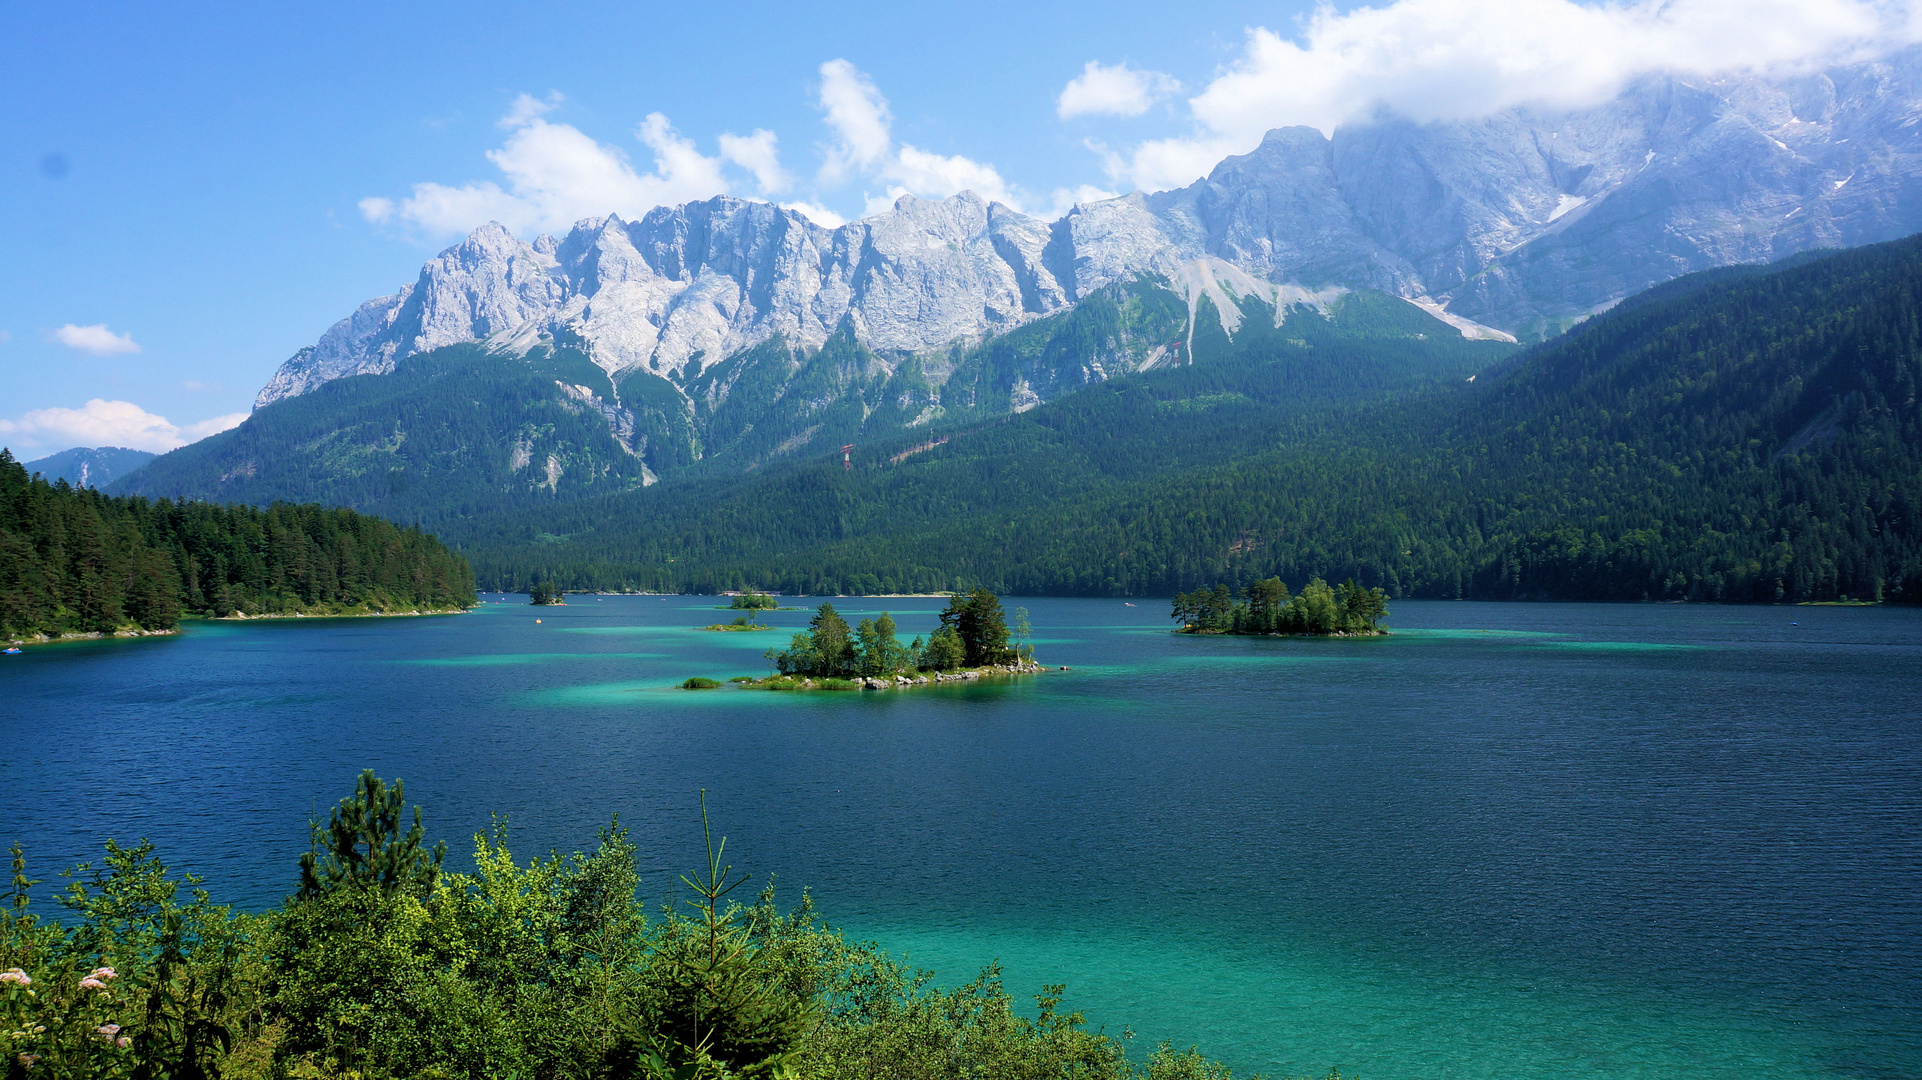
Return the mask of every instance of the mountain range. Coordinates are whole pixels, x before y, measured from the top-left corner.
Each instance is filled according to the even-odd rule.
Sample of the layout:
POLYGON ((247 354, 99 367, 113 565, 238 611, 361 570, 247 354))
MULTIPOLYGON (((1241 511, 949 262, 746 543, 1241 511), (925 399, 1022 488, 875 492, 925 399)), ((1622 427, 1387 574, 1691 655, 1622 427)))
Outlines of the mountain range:
POLYGON ((610 376, 646 372, 681 384, 773 336, 810 351, 841 330, 884 357, 907 357, 974 342, 1069 307, 1102 288, 1152 272, 1189 295, 1260 288, 1270 299, 1368 287, 1430 307, 1470 333, 1541 338, 1659 281, 1712 266, 1772 260, 1804 249, 1888 240, 1922 229, 1922 49, 1889 58, 1786 79, 1645 77, 1609 103, 1570 112, 1518 107, 1481 120, 1421 124, 1389 117, 1338 128, 1330 138, 1311 128, 1282 128, 1185 189, 1080 204, 1050 223, 964 193, 935 203, 904 196, 891 211, 830 230, 779 206, 725 197, 654 210, 638 220, 587 218, 565 235, 524 241, 491 223, 428 263, 413 284, 364 305, 286 363, 258 396, 262 406, 346 374, 386 371, 403 356, 470 341, 522 352, 542 340, 571 335, 610 376))
MULTIPOLYGON (((1482 120, 1420 124, 1385 116, 1335 130, 1281 129, 1187 188, 1082 204, 1050 222, 962 193, 937 202, 903 197, 888 212, 830 230, 775 205, 725 197, 579 223, 565 236, 524 240, 491 223, 429 262, 413 284, 365 304, 279 368, 243 425, 158 459, 114 486, 119 492, 231 501, 318 500, 423 523, 467 546, 487 582, 518 581, 543 559, 567 558, 579 584, 636 584, 632 562, 597 563, 616 541, 581 513, 667 528, 680 507, 713 505, 729 491, 790 506, 815 461, 853 472, 950 460, 966 446, 1062 424, 1081 433, 1082 449, 1048 438, 1005 445, 1009 458, 1056 471, 1048 499, 1085 502, 1123 477, 1177 477, 1309 443, 1336 453, 1329 426, 1348 416, 1446 441, 1474 424, 1434 402, 1503 382, 1506 363, 1546 363, 1570 329, 1758 273, 1786 274, 1800 257, 1922 231, 1922 51, 1787 79, 1646 77, 1606 104, 1580 110, 1514 109, 1482 120)), ((1230 564, 1157 541, 1174 562, 1088 581, 1014 571, 961 543, 925 536, 959 560, 875 577, 901 588, 966 577, 1058 589, 1189 588, 1203 567, 1230 564)), ((1468 539, 1451 538, 1446 571, 1344 555, 1347 564, 1421 590, 1475 579, 1493 558, 1486 507, 1468 539)), ((795 524, 788 547, 815 553, 867 531, 905 544, 914 514, 870 507, 825 533, 795 524)), ((647 549, 713 585, 743 575, 769 585, 776 570, 750 542, 725 574, 717 551, 647 549)), ((946 475, 945 484, 1012 483, 1008 473, 983 466, 946 475)), ((1509 543, 1554 521, 1502 513, 1509 543)), ((1371 428, 1371 455, 1402 437, 1371 428)), ((842 573, 813 584, 870 587, 842 573)))
POLYGON ((1210 583, 1355 578, 1401 597, 1731 601, 1922 600, 1922 237, 1824 255, 1701 272, 1644 292, 1552 341, 1481 364, 1473 377, 1400 382, 1388 392, 1315 390, 1367 362, 1365 350, 1299 349, 1277 335, 1203 353, 1196 363, 1116 378, 1023 413, 984 420, 927 441, 907 432, 880 442, 850 471, 834 460, 788 461, 759 471, 448 523, 487 588, 510 588, 547 576, 569 587, 707 591, 748 586, 807 593, 936 591, 977 584, 1016 594, 1162 596, 1210 583))

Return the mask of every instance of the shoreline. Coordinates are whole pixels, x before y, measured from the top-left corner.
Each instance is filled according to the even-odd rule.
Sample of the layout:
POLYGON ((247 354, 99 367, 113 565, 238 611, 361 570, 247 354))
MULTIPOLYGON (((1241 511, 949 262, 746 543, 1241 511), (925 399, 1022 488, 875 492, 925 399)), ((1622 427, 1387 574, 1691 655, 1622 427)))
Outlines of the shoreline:
POLYGON ((1347 638, 1362 638, 1390 636, 1392 632, 1386 628, 1378 628, 1372 631, 1353 632, 1347 631, 1335 631, 1327 633, 1293 632, 1238 633, 1230 630, 1199 630, 1184 627, 1175 629, 1171 633, 1192 636, 1255 636, 1278 637, 1347 638))
MULTIPOLYGON (((192 616, 183 618, 181 622, 254 621, 284 619, 301 619, 432 616, 469 613, 471 609, 452 608, 383 612, 363 612, 323 613, 295 612, 252 615, 237 613, 227 616, 192 616)), ((52 635, 41 633, 21 638, 5 639, 5 647, 24 647, 95 640, 126 639, 181 635, 184 626, 167 630, 149 630, 137 628, 125 628, 109 632, 94 631, 88 632, 73 631, 52 635)))
POLYGON ((74 631, 51 635, 40 633, 24 638, 4 640, 5 647, 24 647, 92 640, 125 639, 160 636, 178 636, 182 631, 179 627, 169 630, 147 630, 138 628, 122 629, 110 632, 93 631, 89 632, 74 631))
POLYGON ((295 612, 249 615, 239 612, 226 616, 197 617, 197 621, 254 621, 280 619, 327 618, 356 618, 367 617, 376 618, 429 616, 472 613, 470 608, 449 608, 400 611, 381 611, 326 613, 295 612))
POLYGON ((828 677, 771 675, 758 678, 738 677, 728 681, 735 687, 745 690, 791 691, 872 691, 905 689, 989 678, 1035 675, 1051 671, 1071 671, 1067 665, 1051 667, 1030 661, 1009 665, 996 665, 952 671, 869 677, 837 678, 828 677))

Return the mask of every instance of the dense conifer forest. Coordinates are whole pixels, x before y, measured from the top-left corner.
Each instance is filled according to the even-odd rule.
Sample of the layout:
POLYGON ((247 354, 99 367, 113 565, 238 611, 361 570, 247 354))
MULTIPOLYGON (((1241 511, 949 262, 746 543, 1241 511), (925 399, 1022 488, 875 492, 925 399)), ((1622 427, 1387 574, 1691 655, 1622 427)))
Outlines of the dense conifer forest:
POLYGON ((104 495, 35 477, 0 448, 0 637, 174 629, 183 615, 331 614, 466 607, 475 602, 471 574, 465 561, 429 535, 342 509, 276 504, 266 509, 104 495))
POLYGON ((1361 587, 1351 580, 1335 588, 1318 578, 1307 584, 1299 595, 1291 596, 1287 585, 1277 577, 1253 582, 1242 589, 1240 599, 1224 584, 1177 594, 1172 601, 1171 614, 1183 633, 1257 635, 1367 636, 1388 633, 1377 624, 1388 615, 1384 590, 1361 587))
POLYGON ((1772 267, 1714 272, 1674 282, 1468 379, 1397 392, 1305 393, 1320 352, 1249 344, 1204 363, 1110 381, 1034 410, 930 440, 875 445, 852 473, 829 461, 791 465, 685 490, 672 486, 525 515, 476 519, 457 536, 489 587, 515 587, 549 571, 567 587, 703 590, 755 585, 809 593, 928 592, 980 586, 1015 594, 1169 595, 1215 581, 1239 588, 1265 577, 1353 579, 1393 596, 1753 602, 1922 599, 1922 237, 1772 267))

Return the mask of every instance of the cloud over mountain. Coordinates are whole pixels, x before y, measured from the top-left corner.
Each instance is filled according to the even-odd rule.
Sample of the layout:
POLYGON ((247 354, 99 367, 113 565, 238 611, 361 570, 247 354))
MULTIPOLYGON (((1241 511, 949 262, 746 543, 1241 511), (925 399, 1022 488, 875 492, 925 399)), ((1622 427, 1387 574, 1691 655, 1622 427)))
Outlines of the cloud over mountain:
POLYGON ((1150 191, 1189 183, 1228 153, 1246 152, 1273 128, 1306 124, 1328 133, 1343 123, 1384 112, 1420 121, 1477 119, 1520 104, 1578 110, 1610 99, 1638 77, 1658 73, 1700 77, 1743 72, 1780 74, 1866 59, 1922 40, 1922 12, 1906 0, 1651 0, 1622 4, 1582 4, 1566 0, 1399 0, 1385 6, 1318 10, 1293 38, 1259 26, 1250 30, 1240 57, 1189 101, 1196 130, 1186 136, 1149 140, 1107 159, 1111 174, 1150 191))
POLYGON ((14 420, 0 418, 0 435, 21 446, 44 449, 65 448, 71 446, 117 446, 162 453, 234 427, 246 419, 248 413, 234 413, 183 426, 173 424, 163 416, 149 413, 132 402, 94 398, 78 409, 52 408, 33 410, 14 420))

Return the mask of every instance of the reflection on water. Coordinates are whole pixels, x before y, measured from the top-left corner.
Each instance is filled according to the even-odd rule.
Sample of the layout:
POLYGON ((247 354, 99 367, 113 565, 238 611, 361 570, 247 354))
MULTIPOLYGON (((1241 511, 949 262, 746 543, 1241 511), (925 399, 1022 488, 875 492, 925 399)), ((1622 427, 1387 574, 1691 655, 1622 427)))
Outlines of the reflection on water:
MULTIPOLYGON (((1060 980, 1095 1023, 1203 1047, 1243 1070, 1320 1075, 1334 1064, 1373 1077, 1912 1077, 1922 1074, 1922 806, 1922 612, 1876 609, 1394 603, 1393 637, 1355 641, 1172 636, 1162 602, 1026 600, 1043 661, 1073 671, 873 694, 676 690, 682 678, 764 673, 761 652, 806 624, 811 610, 764 613, 775 633, 714 634, 712 599, 608 596, 548 609, 497 603, 455 618, 195 624, 181 639, 76 643, 0 659, 0 843, 25 842, 38 876, 94 853, 103 839, 148 836, 222 895, 264 907, 290 890, 307 818, 344 794, 361 767, 400 777, 454 851, 497 810, 508 814, 522 856, 583 845, 614 812, 636 832, 651 896, 695 857, 695 790, 705 787, 739 865, 778 875, 785 896, 808 887, 832 919, 960 982, 997 957, 1017 991, 1060 980)), ((939 598, 836 599, 851 619, 892 612, 904 640, 935 628, 939 598)))

